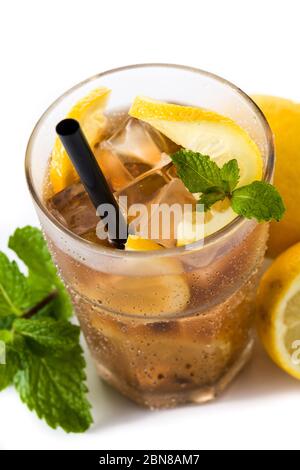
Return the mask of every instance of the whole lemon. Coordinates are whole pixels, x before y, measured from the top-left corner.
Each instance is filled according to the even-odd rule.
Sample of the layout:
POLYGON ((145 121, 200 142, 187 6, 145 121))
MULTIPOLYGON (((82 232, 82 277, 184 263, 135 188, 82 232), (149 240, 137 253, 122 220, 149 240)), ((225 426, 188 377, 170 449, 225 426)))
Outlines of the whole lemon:
POLYGON ((275 257, 292 245, 300 241, 300 105, 287 99, 270 96, 254 95, 253 99, 261 109, 265 115, 269 123, 275 138, 275 145, 276 159, 274 183, 284 200, 287 209, 283 219, 279 222, 271 222, 268 256, 275 257))
POLYGON ((271 265, 261 279, 258 291, 257 300, 257 312, 256 323, 259 336, 267 352, 273 361, 282 369, 292 376, 300 380, 300 312, 300 242, 281 254, 271 265))

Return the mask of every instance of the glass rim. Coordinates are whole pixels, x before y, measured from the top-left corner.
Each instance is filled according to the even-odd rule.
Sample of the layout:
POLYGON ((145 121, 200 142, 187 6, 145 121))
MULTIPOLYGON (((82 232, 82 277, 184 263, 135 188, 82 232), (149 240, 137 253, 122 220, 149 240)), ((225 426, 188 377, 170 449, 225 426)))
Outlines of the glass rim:
POLYGON ((112 74, 134 69, 151 68, 159 67, 190 72, 211 78, 216 81, 229 87, 244 99, 250 106, 257 116, 262 126, 267 138, 267 154, 265 170, 263 177, 264 181, 271 182, 273 174, 275 157, 273 135, 266 118, 261 110, 250 96, 249 96, 237 86, 225 79, 213 73, 200 69, 191 66, 165 63, 143 63, 124 66, 107 70, 94 75, 78 83, 70 88, 51 103, 37 121, 30 135, 26 149, 25 156, 25 172, 27 184, 31 195, 34 201, 42 212, 47 218, 58 230, 90 250, 94 251, 99 254, 114 257, 134 257, 138 258, 147 257, 160 257, 185 255, 209 247, 224 237, 229 235, 237 229, 250 221, 239 215, 232 221, 216 232, 201 240, 179 247, 148 251, 126 251, 99 245, 84 239, 74 233, 58 221, 47 208, 35 190, 31 173, 31 162, 32 146, 38 132, 48 114, 70 94, 85 85, 99 78, 107 76, 112 74))

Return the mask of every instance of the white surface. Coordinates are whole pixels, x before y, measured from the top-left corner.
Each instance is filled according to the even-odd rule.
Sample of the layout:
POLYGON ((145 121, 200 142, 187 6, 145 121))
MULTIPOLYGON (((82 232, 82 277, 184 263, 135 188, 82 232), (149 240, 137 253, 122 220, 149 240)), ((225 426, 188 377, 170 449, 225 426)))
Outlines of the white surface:
MULTIPOLYGON (((31 129, 42 112, 54 99, 72 85, 93 74, 117 66, 141 62, 166 62, 186 64, 212 71, 232 81, 246 91, 280 95, 300 100, 299 35, 299 2, 291 0, 279 1, 187 0, 115 1, 67 0, 35 1, 11 0, 0 5, 1 78, 0 97, 1 151, 0 196, 1 206, 0 249, 5 249, 8 236, 16 227, 37 222, 25 183, 23 168, 24 151, 31 129)), ((299 382, 288 377, 274 366, 259 348, 251 364, 221 399, 209 405, 185 407, 170 411, 148 412, 138 408, 101 383, 96 377, 93 367, 89 364, 89 384, 94 411, 95 426, 84 435, 67 435, 59 430, 53 431, 40 421, 21 404, 14 390, 8 390, 0 394, 0 449, 191 449, 299 448, 300 411, 299 406, 299 382)))

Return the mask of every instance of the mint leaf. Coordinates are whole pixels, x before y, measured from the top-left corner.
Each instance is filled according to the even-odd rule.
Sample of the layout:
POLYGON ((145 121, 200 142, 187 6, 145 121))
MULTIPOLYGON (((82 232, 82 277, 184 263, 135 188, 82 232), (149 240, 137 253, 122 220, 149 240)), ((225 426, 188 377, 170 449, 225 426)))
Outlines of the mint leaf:
POLYGON ((285 207, 282 199, 276 188, 267 182, 260 181, 256 181, 248 185, 237 189, 233 191, 231 202, 233 210, 238 214, 250 219, 254 218, 260 222, 263 221, 269 221, 273 219, 277 221, 281 220, 285 211, 285 207))
POLYGON ((52 292, 56 291, 56 289, 53 281, 46 278, 42 278, 41 276, 29 271, 27 279, 28 279, 28 287, 30 291, 30 297, 32 306, 34 306, 40 302, 52 292))
POLYGON ((222 188, 222 181, 220 169, 214 161, 208 156, 186 150, 179 150, 171 156, 172 160, 176 167, 178 176, 181 178, 184 184, 190 192, 194 193, 199 192, 204 193, 214 187, 217 188, 222 188))
POLYGON ((9 238, 9 246, 28 267, 28 285, 30 292, 31 304, 35 305, 51 293, 56 293, 51 303, 52 305, 48 311, 57 318, 67 319, 72 315, 73 311, 72 303, 63 283, 57 274, 57 270, 52 260, 45 241, 40 230, 30 226, 17 229, 13 235, 9 238))
POLYGON ((201 196, 198 202, 199 203, 204 205, 204 211, 208 211, 211 207, 214 204, 219 201, 221 201, 225 199, 226 195, 224 191, 212 190, 211 192, 207 192, 201 195, 201 196))
POLYGON ((26 279, 19 269, 15 261, 10 262, 6 255, 0 251, 0 317, 13 314, 18 316, 22 314, 23 310, 27 308, 29 304, 28 293, 28 288, 26 279))
POLYGON ((11 342, 13 338, 12 332, 6 329, 1 329, 0 332, 0 341, 7 343, 11 342))
POLYGON ((38 275, 42 279, 52 280, 57 274, 56 268, 51 259, 51 257, 41 231, 35 227, 28 226, 16 229, 15 233, 10 237, 8 245, 26 265, 31 273, 38 275))
POLYGON ((61 352, 68 351, 76 346, 79 342, 80 330, 78 326, 72 324, 67 321, 63 320, 58 321, 50 318, 43 319, 31 319, 33 320, 17 319, 14 323, 14 332, 21 335, 25 338, 33 341, 46 348, 47 351, 61 352))
POLYGON ((63 283, 59 277, 56 278, 55 285, 58 294, 52 303, 52 310, 56 319, 69 319, 73 314, 73 306, 69 295, 63 283))
POLYGON ((13 324, 14 338, 13 346, 18 351, 20 363, 18 371, 14 376, 14 384, 22 400, 31 410, 36 412, 39 418, 43 419, 53 428, 60 426, 67 432, 84 432, 92 422, 89 403, 86 398, 87 389, 85 383, 86 378, 84 370, 85 366, 82 350, 78 342, 79 338, 79 328, 63 320, 59 321, 51 319, 33 319, 29 320, 17 319, 13 324))
POLYGON ((87 391, 85 383, 86 376, 84 371, 85 363, 80 346, 78 345, 70 350, 66 351, 62 354, 41 356, 36 354, 30 347, 24 345, 20 352, 21 368, 16 374, 14 378, 14 384, 20 395, 22 401, 27 404, 28 408, 35 411, 40 419, 44 418, 50 427, 55 428, 59 426, 63 428, 66 432, 83 432, 88 429, 92 421, 90 410, 90 405, 86 399, 85 395, 87 391))
POLYGON ((238 165, 237 159, 233 159, 224 164, 220 171, 221 171, 221 179, 222 177, 225 192, 230 193, 235 189, 239 181, 240 177, 240 171, 238 165))
POLYGON ((10 330, 12 327, 14 321, 17 317, 16 316, 12 314, 13 315, 1 316, 0 314, 0 330, 10 330))
POLYGON ((14 350, 8 345, 6 345, 6 359, 5 357, 6 363, 4 364, 0 364, 0 391, 4 390, 6 388, 13 383, 13 380, 18 370, 19 366, 19 360, 18 356, 14 350))

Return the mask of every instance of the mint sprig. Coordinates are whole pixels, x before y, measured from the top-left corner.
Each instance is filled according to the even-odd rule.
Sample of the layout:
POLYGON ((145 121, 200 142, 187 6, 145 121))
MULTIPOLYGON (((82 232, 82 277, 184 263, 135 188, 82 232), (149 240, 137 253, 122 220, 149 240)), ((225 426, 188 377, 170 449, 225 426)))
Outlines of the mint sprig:
POLYGON ((241 187, 237 187, 240 177, 240 170, 236 159, 230 160, 220 168, 209 156, 187 150, 182 149, 171 155, 172 160, 176 167, 177 173, 189 191, 193 193, 201 193, 198 203, 205 205, 203 210, 207 211, 217 202, 228 198, 231 203, 232 208, 237 214, 249 219, 255 219, 260 222, 274 220, 278 221, 282 219, 285 211, 285 207, 282 199, 276 188, 269 183, 262 181, 255 181, 248 185, 241 187))
POLYGON ((9 241, 9 246, 27 266, 29 273, 25 276, 20 270, 16 262, 11 262, 5 254, 0 252, 0 340, 5 343, 6 353, 6 364, 0 364, 0 391, 13 384, 25 404, 53 428, 60 426, 67 432, 84 432, 92 422, 89 403, 86 398, 86 389, 85 363, 79 341, 80 329, 67 320, 72 313, 72 305, 68 294, 58 275, 40 230, 32 227, 25 227, 16 231, 9 241))

